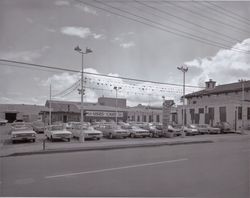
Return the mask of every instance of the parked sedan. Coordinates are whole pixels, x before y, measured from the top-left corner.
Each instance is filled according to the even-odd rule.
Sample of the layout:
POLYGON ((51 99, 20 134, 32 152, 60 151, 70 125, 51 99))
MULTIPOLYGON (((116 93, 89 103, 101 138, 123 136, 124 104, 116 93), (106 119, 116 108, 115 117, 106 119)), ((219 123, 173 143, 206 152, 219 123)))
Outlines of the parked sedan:
POLYGON ((141 127, 135 126, 131 126, 131 128, 126 128, 128 129, 130 134, 129 134, 131 138, 142 137, 148 137, 150 136, 150 132, 148 130, 140 128, 141 127))
POLYGON ((41 121, 36 121, 32 123, 33 130, 38 133, 44 133, 45 129, 45 124, 41 121))
POLYGON ((23 140, 35 142, 36 138, 36 132, 34 132, 31 126, 26 124, 27 125, 23 124, 21 126, 21 124, 19 125, 15 125, 18 127, 12 127, 11 136, 12 143, 16 143, 18 141, 23 141, 23 140))
POLYGON ((111 139, 114 138, 127 138, 129 135, 129 131, 125 129, 122 129, 121 126, 114 124, 110 125, 106 125, 99 129, 103 132, 103 136, 111 139))
POLYGON ((1 118, 0 119, 0 125, 6 125, 8 122, 9 121, 1 118))
POLYGON ((169 133, 173 133, 173 136, 181 136, 182 134, 182 129, 180 125, 174 125, 176 126, 172 125, 168 125, 168 131, 169 133))
POLYGON ((200 134, 218 134, 220 133, 220 129, 215 127, 211 127, 210 125, 206 124, 199 124, 201 125, 197 125, 197 127, 199 131, 200 134))
POLYGON ((89 126, 89 124, 84 123, 83 126, 82 130, 81 127, 81 123, 79 122, 73 122, 75 123, 71 123, 71 125, 67 127, 67 130, 71 132, 73 137, 80 139, 81 135, 82 137, 83 135, 84 139, 94 139, 99 140, 103 137, 103 133, 100 131, 93 128, 95 127, 89 126))
POLYGON ((184 127, 184 131, 188 137, 189 136, 198 135, 199 134, 198 127, 197 129, 196 125, 190 124, 185 126, 184 127))
POLYGON ((70 141, 71 137, 72 137, 72 133, 71 132, 64 129, 63 125, 52 125, 48 127, 47 127, 45 131, 45 136, 53 142, 56 139, 60 139, 64 140, 65 139, 69 141, 70 141))
POLYGON ((228 133, 232 132, 232 128, 230 124, 227 122, 217 122, 215 126, 215 127, 220 128, 220 132, 223 133, 228 133))
POLYGON ((194 126, 198 127, 197 128, 199 132, 199 134, 209 134, 209 125, 205 124, 199 124, 194 126))

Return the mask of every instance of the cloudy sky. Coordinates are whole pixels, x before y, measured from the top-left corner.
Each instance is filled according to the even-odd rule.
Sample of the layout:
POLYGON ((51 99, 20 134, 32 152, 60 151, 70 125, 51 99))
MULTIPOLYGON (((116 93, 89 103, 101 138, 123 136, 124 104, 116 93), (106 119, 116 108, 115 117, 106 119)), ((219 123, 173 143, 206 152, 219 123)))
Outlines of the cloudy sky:
MULTIPOLYGON (((6 59, 81 71, 81 55, 73 50, 78 44, 83 50, 87 47, 91 48, 94 52, 84 56, 84 67, 86 72, 151 81, 174 84, 182 84, 182 73, 175 68, 184 64, 190 66, 186 78, 186 84, 194 86, 204 86, 204 81, 212 79, 221 84, 235 82, 241 79, 249 79, 250 69, 250 2, 225 1, 221 2, 209 2, 146 0, 107 0, 103 1, 91 0, 0 0, 0 59, 6 59)), ((73 73, 37 68, 33 68, 23 65, 0 62, 0 103, 11 103, 44 104, 49 95, 49 85, 52 84, 52 94, 54 99, 79 101, 80 97, 77 91, 79 87, 79 73, 73 73)), ((85 101, 96 102, 98 96, 115 97, 114 85, 122 88, 118 93, 118 97, 126 97, 130 106, 138 103, 149 104, 157 104, 162 100, 162 96, 179 101, 182 91, 181 86, 176 86, 111 78, 89 74, 85 75, 86 91, 85 101)), ((186 92, 191 92, 199 89, 188 87, 186 92)))

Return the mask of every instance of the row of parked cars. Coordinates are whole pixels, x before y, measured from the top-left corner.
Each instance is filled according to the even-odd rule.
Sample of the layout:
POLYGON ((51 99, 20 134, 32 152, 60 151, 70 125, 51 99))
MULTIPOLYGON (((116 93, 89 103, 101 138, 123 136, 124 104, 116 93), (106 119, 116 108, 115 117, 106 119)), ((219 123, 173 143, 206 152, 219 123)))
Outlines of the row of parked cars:
POLYGON ((163 125, 159 123, 130 123, 120 122, 117 124, 114 122, 86 123, 82 126, 80 122, 70 122, 66 124, 59 123, 55 123, 50 126, 44 126, 43 122, 37 121, 31 124, 28 124, 22 121, 17 121, 12 124, 11 139, 13 143, 20 140, 29 140, 34 142, 36 139, 36 133, 44 133, 46 138, 52 141, 59 139, 63 139, 69 141, 73 138, 94 139, 99 140, 103 137, 112 139, 115 138, 124 138, 131 137, 129 138, 144 137, 165 137, 185 135, 213 134, 215 134, 231 132, 231 126, 227 123, 217 123, 215 128, 208 125, 204 124, 197 125, 191 124, 185 126, 177 125, 170 125, 169 124, 167 128, 163 128, 163 125))

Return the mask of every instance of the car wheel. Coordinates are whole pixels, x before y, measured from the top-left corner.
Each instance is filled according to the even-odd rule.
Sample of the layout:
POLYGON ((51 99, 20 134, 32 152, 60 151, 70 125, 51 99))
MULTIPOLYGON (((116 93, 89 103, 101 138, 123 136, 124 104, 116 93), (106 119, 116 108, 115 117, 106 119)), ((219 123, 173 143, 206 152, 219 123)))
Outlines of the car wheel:
POLYGON ((68 138, 68 142, 70 142, 70 138, 68 138))
POLYGON ((51 142, 54 142, 54 139, 51 135, 50 140, 51 138, 51 142))
POLYGON ((15 144, 17 142, 14 140, 12 140, 12 143, 15 144))
POLYGON ((33 139, 32 142, 35 142, 35 139, 33 139))
POLYGON ((151 134, 150 132, 149 137, 153 138, 154 136, 152 132, 151 134))
POLYGON ((133 138, 135 138, 135 134, 131 133, 130 137, 133 138))
POLYGON ((100 140, 100 138, 95 138, 98 140, 100 140))
POLYGON ((114 138, 113 137, 112 133, 110 133, 109 136, 110 139, 114 138))

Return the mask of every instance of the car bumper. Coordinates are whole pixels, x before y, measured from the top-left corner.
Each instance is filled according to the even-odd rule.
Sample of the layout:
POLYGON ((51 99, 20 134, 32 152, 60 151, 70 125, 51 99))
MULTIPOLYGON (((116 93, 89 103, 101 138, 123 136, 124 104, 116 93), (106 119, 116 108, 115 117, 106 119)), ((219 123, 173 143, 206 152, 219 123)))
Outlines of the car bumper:
POLYGON ((14 141, 12 140, 16 141, 29 140, 34 140, 37 138, 35 137, 12 137, 11 140, 14 141))

